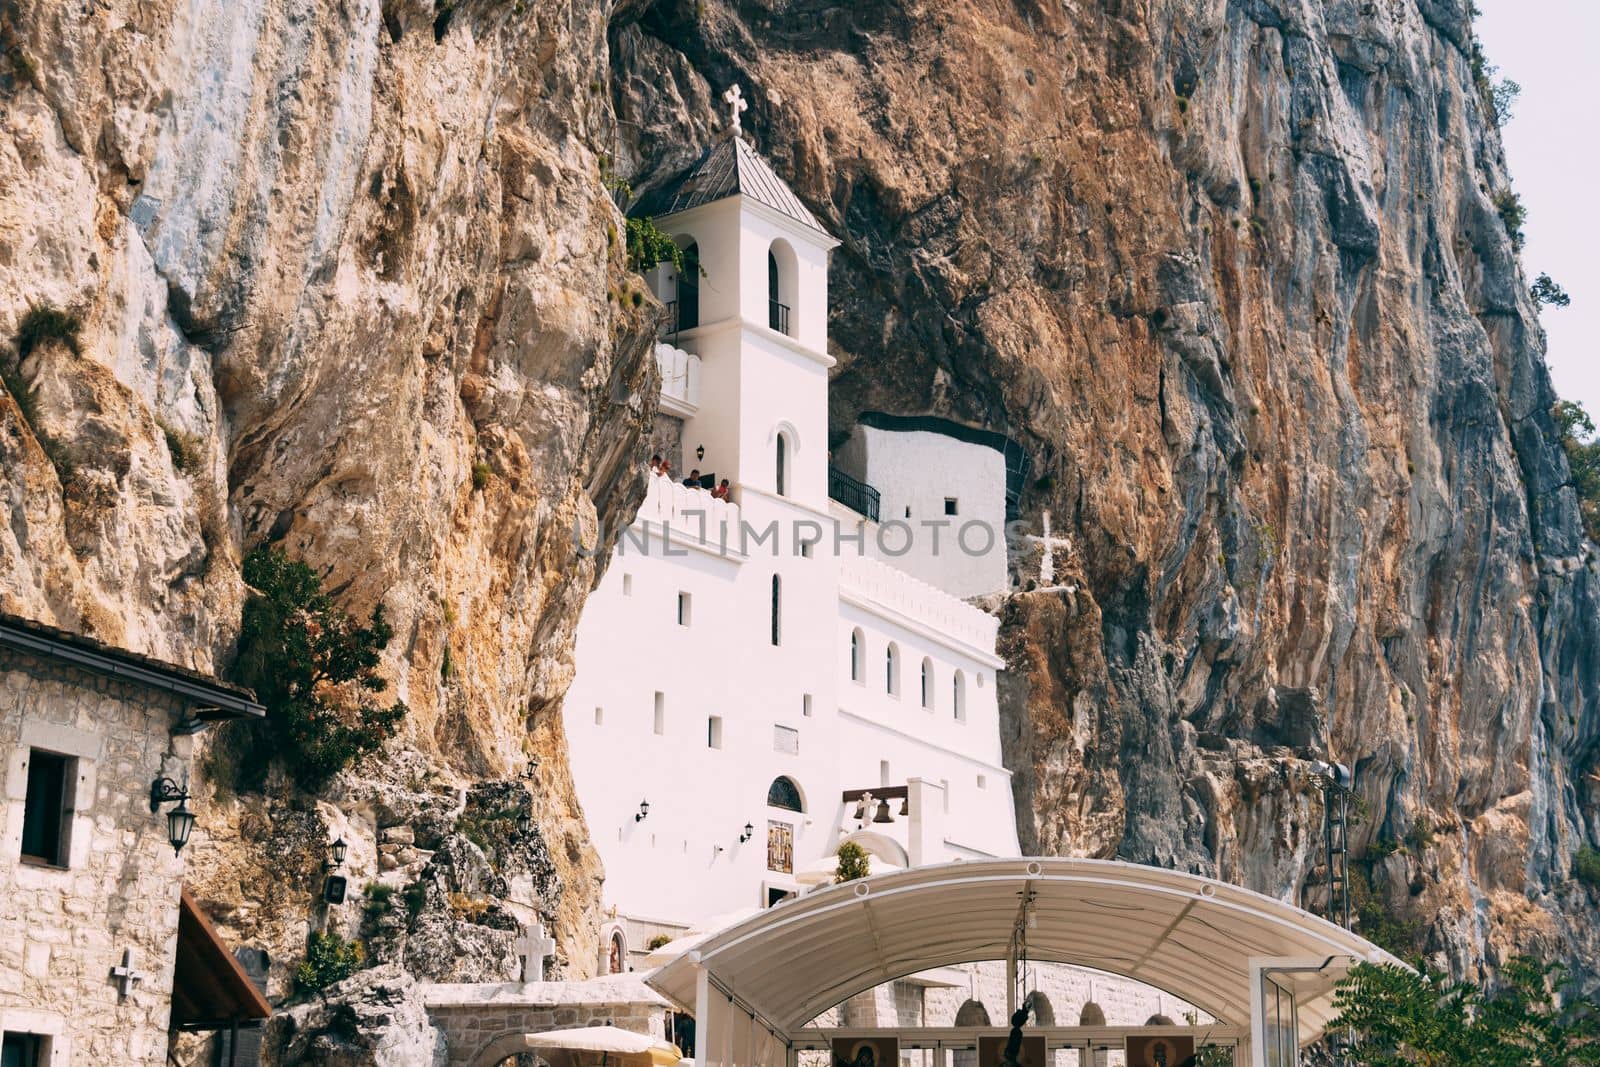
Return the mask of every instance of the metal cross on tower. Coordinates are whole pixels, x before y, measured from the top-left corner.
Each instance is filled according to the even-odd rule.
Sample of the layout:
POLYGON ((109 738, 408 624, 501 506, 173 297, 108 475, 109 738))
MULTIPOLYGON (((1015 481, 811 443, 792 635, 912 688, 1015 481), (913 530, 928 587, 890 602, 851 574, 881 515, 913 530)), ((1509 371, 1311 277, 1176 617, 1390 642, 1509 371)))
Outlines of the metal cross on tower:
POLYGON ((736 137, 740 136, 742 127, 741 114, 750 106, 742 97, 742 91, 738 84, 732 84, 721 98, 728 104, 730 112, 730 126, 732 134, 736 137))

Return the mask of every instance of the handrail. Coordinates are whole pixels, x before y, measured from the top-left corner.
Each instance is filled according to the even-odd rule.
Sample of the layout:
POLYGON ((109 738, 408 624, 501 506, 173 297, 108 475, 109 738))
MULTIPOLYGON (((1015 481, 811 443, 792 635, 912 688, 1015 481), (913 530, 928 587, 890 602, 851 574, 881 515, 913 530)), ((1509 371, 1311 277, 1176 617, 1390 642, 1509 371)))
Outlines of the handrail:
POLYGON ((769 328, 775 331, 786 335, 790 335, 789 325, 790 321, 790 309, 788 305, 783 304, 776 300, 769 300, 769 328))
POLYGON ((878 521, 881 495, 876 488, 851 476, 831 464, 828 468, 828 494, 830 498, 873 521, 878 521))

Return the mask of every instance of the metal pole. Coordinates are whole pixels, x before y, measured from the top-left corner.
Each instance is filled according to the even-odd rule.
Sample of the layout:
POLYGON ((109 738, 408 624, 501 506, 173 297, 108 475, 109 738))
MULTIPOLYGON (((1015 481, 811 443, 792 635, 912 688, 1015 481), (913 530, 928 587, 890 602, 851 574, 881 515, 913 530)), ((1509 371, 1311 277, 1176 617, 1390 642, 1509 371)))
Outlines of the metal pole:
POLYGON ((238 1045, 239 1030, 237 1016, 231 1020, 229 1042, 229 1063, 228 1067, 237 1067, 238 1045))

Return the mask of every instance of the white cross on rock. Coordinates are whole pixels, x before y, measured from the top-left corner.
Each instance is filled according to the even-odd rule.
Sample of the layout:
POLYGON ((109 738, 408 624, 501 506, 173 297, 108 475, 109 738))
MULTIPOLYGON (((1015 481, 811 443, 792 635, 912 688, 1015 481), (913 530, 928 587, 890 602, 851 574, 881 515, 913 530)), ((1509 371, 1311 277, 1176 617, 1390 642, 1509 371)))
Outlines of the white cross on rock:
POLYGON ((545 960, 554 955, 556 944, 554 939, 547 936, 544 925, 537 921, 530 927, 525 927, 513 947, 522 961, 522 979, 523 983, 544 981, 545 960))
POLYGON ((732 84, 721 98, 729 105, 731 129, 734 136, 740 136, 742 127, 741 114, 749 107, 748 102, 742 98, 742 90, 738 84, 732 84))
POLYGON ((130 948, 124 948, 121 964, 111 968, 111 976, 120 984, 119 999, 125 999, 131 991, 134 984, 142 980, 146 977, 143 973, 136 970, 134 966, 134 951, 130 948))

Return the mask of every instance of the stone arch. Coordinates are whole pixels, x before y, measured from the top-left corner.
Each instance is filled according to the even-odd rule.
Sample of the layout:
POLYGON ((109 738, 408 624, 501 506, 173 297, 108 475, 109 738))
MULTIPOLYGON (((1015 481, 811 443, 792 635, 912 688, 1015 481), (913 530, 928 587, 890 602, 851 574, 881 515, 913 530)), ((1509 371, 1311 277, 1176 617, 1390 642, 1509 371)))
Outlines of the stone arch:
POLYGON ((1046 994, 1036 989, 1028 994, 1024 1004, 1031 1009, 1033 1024, 1042 1027, 1053 1027, 1057 1024, 1053 1006, 1046 994))
POLYGON ((958 1027, 988 1027, 992 1025, 990 1017, 986 1007, 981 1001, 969 998, 960 1005, 955 1016, 954 1025, 958 1027))
POLYGON ((788 241, 778 237, 769 247, 767 258, 768 296, 768 325, 770 329, 791 336, 795 336, 797 323, 794 318, 800 313, 797 305, 799 268, 797 255, 788 241))
POLYGON ((1079 1026, 1106 1026, 1106 1017, 1104 1011, 1097 1003, 1091 1000, 1085 1003, 1080 1011, 1079 1026))

